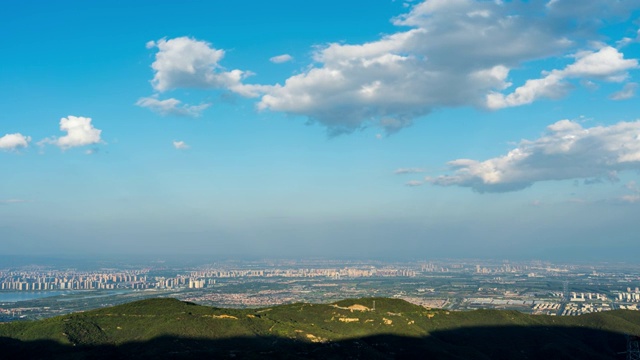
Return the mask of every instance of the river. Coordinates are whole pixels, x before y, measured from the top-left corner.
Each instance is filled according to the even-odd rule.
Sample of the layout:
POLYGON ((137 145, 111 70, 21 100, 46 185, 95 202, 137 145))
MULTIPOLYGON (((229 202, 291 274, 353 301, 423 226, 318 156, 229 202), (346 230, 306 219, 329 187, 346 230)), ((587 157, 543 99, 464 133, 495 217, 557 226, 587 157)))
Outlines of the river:
POLYGON ((3 291, 0 291, 0 303, 13 302, 32 300, 37 299, 56 296, 66 294, 73 294, 73 291, 62 291, 55 290, 51 291, 11 291, 7 292, 3 291))

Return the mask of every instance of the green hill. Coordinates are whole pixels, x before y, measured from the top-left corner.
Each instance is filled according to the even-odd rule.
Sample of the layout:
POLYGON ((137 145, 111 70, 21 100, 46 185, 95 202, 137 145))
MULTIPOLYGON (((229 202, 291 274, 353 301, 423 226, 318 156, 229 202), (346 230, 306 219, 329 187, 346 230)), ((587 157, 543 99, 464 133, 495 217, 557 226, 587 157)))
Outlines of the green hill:
POLYGON ((212 358, 372 358, 499 359, 625 359, 616 353, 626 350, 625 333, 640 334, 640 312, 615 311, 572 317, 532 316, 513 311, 482 310, 466 312, 452 312, 425 308, 395 299, 349 299, 332 304, 292 304, 260 309, 225 309, 203 306, 171 299, 150 299, 117 306, 38 321, 0 324, 0 357, 24 359, 165 358, 171 359, 212 358))

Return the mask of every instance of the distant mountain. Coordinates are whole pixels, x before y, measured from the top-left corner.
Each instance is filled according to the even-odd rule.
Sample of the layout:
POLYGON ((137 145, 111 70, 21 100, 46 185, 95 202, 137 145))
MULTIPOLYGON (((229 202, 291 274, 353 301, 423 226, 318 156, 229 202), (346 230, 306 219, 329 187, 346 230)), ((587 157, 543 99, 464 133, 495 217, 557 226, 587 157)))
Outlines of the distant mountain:
POLYGON ((614 311, 571 317, 534 316, 512 311, 483 310, 459 312, 425 308, 396 299, 372 298, 346 300, 331 304, 292 304, 260 309, 220 309, 166 298, 144 300, 108 308, 73 314, 37 321, 0 324, 0 359, 187 359, 248 358, 309 359, 407 359, 625 359, 626 341, 624 334, 640 334, 640 311, 614 311))

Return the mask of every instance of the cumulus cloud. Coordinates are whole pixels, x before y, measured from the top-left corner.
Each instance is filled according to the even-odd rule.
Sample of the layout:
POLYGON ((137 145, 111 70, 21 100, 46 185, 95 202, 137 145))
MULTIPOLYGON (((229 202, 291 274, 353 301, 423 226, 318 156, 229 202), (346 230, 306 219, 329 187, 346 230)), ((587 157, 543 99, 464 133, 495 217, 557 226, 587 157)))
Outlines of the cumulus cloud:
POLYGON ((92 119, 85 117, 70 116, 66 118, 61 118, 60 123, 60 130, 67 133, 67 135, 57 138, 47 138, 38 143, 41 145, 46 144, 52 144, 64 149, 101 143, 102 142, 101 135, 102 130, 95 128, 92 124, 92 119))
MULTIPOLYGON (((153 88, 160 92, 178 88, 226 89, 242 96, 259 98, 257 108, 305 117, 326 127, 331 135, 347 133, 370 126, 381 127, 388 135, 411 125, 416 118, 426 115, 438 108, 468 106, 495 109, 526 104, 541 98, 560 98, 571 88, 570 78, 579 81, 624 81, 628 71, 639 67, 636 59, 625 59, 621 50, 602 44, 597 51, 581 51, 608 19, 625 18, 638 6, 632 1, 618 1, 595 0, 578 8, 571 2, 560 0, 549 2, 520 2, 460 0, 426 0, 411 7, 409 12, 392 20, 400 30, 364 44, 331 43, 316 47, 312 63, 301 72, 275 85, 246 84, 250 71, 224 69, 220 64, 226 52, 204 41, 185 37, 148 42, 147 47, 159 49, 152 67, 154 71, 153 88), (571 65, 542 74, 540 79, 531 79, 510 93, 504 94, 512 85, 508 78, 511 72, 534 60, 565 56, 573 52, 575 60, 571 65)), ((285 54, 271 58, 274 62, 290 60, 285 54)))
MULTIPOLYGON (((414 6, 409 13, 395 19, 394 24, 412 29, 385 36, 378 40, 362 44, 346 44, 332 43, 316 51, 314 57, 316 64, 304 72, 290 77, 284 82, 266 90, 259 103, 259 108, 305 116, 327 127, 332 134, 348 132, 371 125, 380 126, 390 133, 411 125, 414 119, 440 107, 472 106, 497 108, 530 102, 541 96, 555 98, 563 95, 569 89, 563 79, 585 77, 612 80, 624 75, 624 71, 637 66, 636 60, 624 60, 616 49, 607 48, 591 53, 578 53, 576 63, 561 71, 555 71, 543 79, 533 80, 523 89, 515 92, 533 92, 533 96, 525 94, 504 97, 500 92, 511 86, 508 77, 510 71, 528 61, 555 56, 576 48, 579 44, 568 37, 587 32, 573 21, 564 4, 543 5, 537 2, 524 3, 516 2, 456 0, 428 0, 414 6), (491 101, 487 101, 487 94, 492 94, 491 101)), ((623 12, 622 8, 613 12, 600 12, 604 14, 618 15, 623 12)), ((591 15, 597 14, 605 4, 599 7, 593 7, 591 15)), ((585 14, 584 23, 590 18, 585 14)))
POLYGON ((274 63, 284 63, 293 60, 293 58, 291 55, 287 54, 284 54, 276 56, 270 58, 270 61, 274 63))
POLYGON ((615 100, 624 100, 632 98, 635 96, 635 92, 639 84, 635 83, 627 83, 620 91, 613 93, 610 97, 610 99, 615 100))
MULTIPOLYGON (((572 87, 565 79, 576 78, 597 79, 612 82, 622 82, 628 77, 628 70, 638 68, 638 61, 634 59, 624 59, 624 55, 617 49, 606 45, 597 51, 584 51, 575 55, 576 61, 561 70, 553 70, 542 78, 527 80, 524 85, 517 88, 510 94, 504 95, 498 92, 490 93, 487 97, 487 107, 493 109, 529 104, 540 98, 548 98, 555 99, 563 96, 572 87)), ((634 88, 630 89, 632 95, 634 88)))
POLYGON ((421 168, 399 168, 394 171, 394 174, 408 174, 421 173, 425 172, 425 170, 421 168))
POLYGON ((521 190, 541 181, 575 179, 610 178, 619 171, 630 170, 640 170, 640 120, 629 122, 621 122, 615 125, 584 128, 575 121, 561 120, 547 127, 547 133, 534 141, 522 140, 516 148, 502 156, 482 161, 467 159, 459 159, 449 162, 452 174, 425 179, 435 185, 468 187, 479 192, 503 192, 521 190))
POLYGON ((158 48, 155 59, 151 66, 155 73, 151 83, 154 89, 161 92, 179 88, 226 89, 237 93, 243 96, 251 97, 259 95, 256 91, 261 88, 243 84, 242 80, 252 73, 236 69, 228 71, 218 63, 225 56, 225 51, 213 48, 210 43, 187 37, 179 37, 171 39, 161 39, 157 41, 151 41, 147 43, 147 48, 158 48))
POLYGON ((188 149, 190 147, 183 141, 173 141, 172 143, 175 149, 182 150, 188 149))
POLYGON ((1 137, 0 138, 0 150, 7 150, 12 151, 20 148, 24 148, 28 147, 30 140, 31 142, 31 137, 23 135, 19 133, 14 133, 12 134, 7 134, 1 137))
POLYGON ((174 98, 169 98, 161 101, 157 96, 153 96, 149 97, 142 97, 134 104, 138 106, 148 108, 154 112, 164 116, 169 115, 191 117, 199 117, 204 110, 208 108, 210 104, 191 105, 183 104, 181 101, 174 98))

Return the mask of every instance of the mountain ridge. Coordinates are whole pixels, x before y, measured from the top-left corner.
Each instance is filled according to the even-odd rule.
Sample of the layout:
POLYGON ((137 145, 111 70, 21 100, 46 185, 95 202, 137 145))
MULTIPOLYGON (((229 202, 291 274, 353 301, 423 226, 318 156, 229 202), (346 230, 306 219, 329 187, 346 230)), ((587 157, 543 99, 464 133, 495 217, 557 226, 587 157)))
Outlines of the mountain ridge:
POLYGON ((24 359, 39 358, 95 358, 109 353, 112 358, 181 358, 216 357, 248 358, 264 356, 282 358, 423 358, 424 353, 435 359, 476 358, 557 358, 622 359, 618 353, 626 349, 624 333, 640 334, 640 312, 621 310, 570 317, 559 317, 523 314, 516 311, 480 310, 461 312, 426 308, 398 299, 373 298, 349 299, 329 304, 296 303, 257 309, 228 309, 198 305, 169 298, 145 300, 37 321, 0 324, 0 344, 6 354, 24 359))

